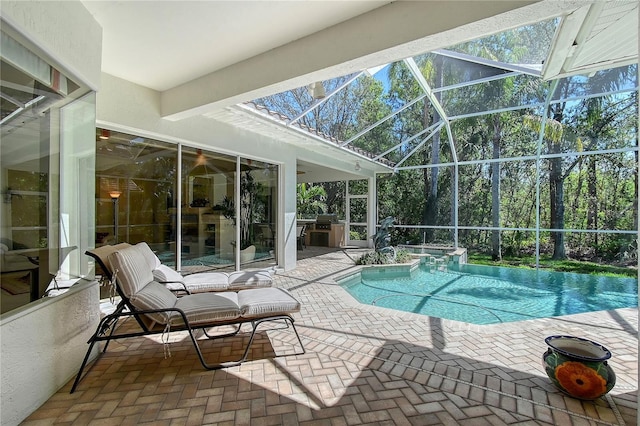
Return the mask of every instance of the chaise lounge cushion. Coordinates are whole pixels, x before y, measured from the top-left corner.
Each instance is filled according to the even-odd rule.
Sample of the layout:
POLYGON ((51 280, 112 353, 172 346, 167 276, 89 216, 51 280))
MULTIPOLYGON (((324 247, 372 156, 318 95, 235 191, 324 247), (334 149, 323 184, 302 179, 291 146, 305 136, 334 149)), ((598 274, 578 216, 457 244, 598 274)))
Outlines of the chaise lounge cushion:
MULTIPOLYGON (((285 290, 271 287, 247 289, 236 292, 227 292, 192 294, 179 298, 163 285, 155 280, 145 253, 135 245, 113 253, 109 257, 116 279, 124 294, 135 308, 142 310, 160 310, 179 309, 184 312, 190 325, 213 324, 217 322, 230 322, 242 318, 262 318, 288 314, 300 311, 300 303, 285 290)), ((159 324, 184 325, 184 320, 178 311, 169 311, 156 313, 144 314, 159 324)))
POLYGON ((247 318, 281 315, 300 311, 300 303, 285 289, 273 288, 267 288, 242 290, 238 292, 238 303, 242 317, 247 318))
POLYGON ((271 287, 273 280, 271 274, 267 271, 238 271, 230 273, 220 272, 206 272, 183 275, 162 263, 155 254, 145 242, 141 242, 134 246, 144 257, 156 281, 163 284, 171 291, 184 291, 185 287, 191 293, 200 293, 232 290, 230 291, 236 291, 244 289, 271 287))
POLYGON ((184 284, 191 293, 198 293, 216 291, 222 291, 231 290, 229 287, 228 274, 223 272, 204 272, 184 276, 183 280, 184 284))
MULTIPOLYGON (((188 319, 189 323, 193 326, 222 321, 231 321, 241 317, 241 311, 238 305, 238 294, 235 292, 222 292, 220 293, 212 293, 193 295, 189 295, 179 298, 175 306, 183 311, 188 319)), ((182 316, 175 312, 171 317, 171 325, 183 325, 184 323, 182 316)))
POLYGON ((121 289, 126 297, 134 300, 137 292, 154 280, 152 269, 149 268, 145 255, 139 250, 137 246, 132 246, 114 252, 108 256, 108 260, 111 266, 113 274, 118 281, 121 289))
POLYGON ((156 281, 163 283, 179 283, 183 282, 184 278, 182 275, 173 269, 165 265, 161 264, 157 268, 153 269, 153 275, 156 281))
MULTIPOLYGON (((165 309, 175 307, 178 297, 161 284, 151 281, 136 293, 131 296, 130 301, 132 305, 141 310, 146 310, 165 309)), ((166 324, 170 315, 167 313, 154 313, 146 315, 154 321, 161 324, 166 324)))
POLYGON ((132 246, 128 243, 121 243, 114 245, 106 245, 98 247, 87 251, 87 254, 94 258, 98 263, 106 276, 110 279, 113 273, 113 268, 109 259, 110 255, 115 252, 132 246))
POLYGON ((270 273, 266 271, 237 271, 228 274, 228 280, 229 290, 238 290, 254 288, 262 288, 271 287, 273 280, 270 273))

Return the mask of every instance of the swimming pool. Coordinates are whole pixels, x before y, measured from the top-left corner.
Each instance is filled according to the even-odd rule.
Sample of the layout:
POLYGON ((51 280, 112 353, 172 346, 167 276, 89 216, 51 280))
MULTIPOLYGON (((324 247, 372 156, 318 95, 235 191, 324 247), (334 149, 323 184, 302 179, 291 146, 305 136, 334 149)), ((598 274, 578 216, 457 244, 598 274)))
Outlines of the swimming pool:
POLYGON ((447 268, 434 268, 422 263, 418 269, 388 267, 363 269, 360 273, 339 282, 352 296, 362 303, 458 321, 483 325, 559 316, 588 312, 633 307, 638 307, 638 281, 634 279, 536 270, 465 264, 451 265, 447 268))

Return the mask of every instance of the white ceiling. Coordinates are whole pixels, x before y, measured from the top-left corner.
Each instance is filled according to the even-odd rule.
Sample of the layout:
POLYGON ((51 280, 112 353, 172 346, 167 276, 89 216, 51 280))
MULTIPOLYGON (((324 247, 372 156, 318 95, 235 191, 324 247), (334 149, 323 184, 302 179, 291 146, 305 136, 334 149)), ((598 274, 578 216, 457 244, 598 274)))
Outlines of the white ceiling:
POLYGON ((357 1, 264 0, 258 1, 101 1, 85 0, 83 4, 103 28, 103 72, 159 91, 161 95, 161 115, 170 121, 206 113, 228 106, 391 62, 526 24, 569 14, 585 4, 585 0, 567 0, 357 1))
POLYGON ((390 1, 284 1, 259 0, 249 1, 84 1, 85 6, 103 28, 103 71, 134 83, 160 91, 166 90, 304 37, 384 5, 390 1))

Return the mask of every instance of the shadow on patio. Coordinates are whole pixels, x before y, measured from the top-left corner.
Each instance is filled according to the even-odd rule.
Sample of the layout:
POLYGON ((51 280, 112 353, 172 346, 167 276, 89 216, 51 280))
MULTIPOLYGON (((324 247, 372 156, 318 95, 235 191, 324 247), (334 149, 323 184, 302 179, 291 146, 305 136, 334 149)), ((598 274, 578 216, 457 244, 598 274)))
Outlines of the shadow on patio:
MULTIPOLYGON (((365 423, 388 424, 476 424, 480 421, 493 424, 534 421, 538 424, 569 424, 585 422, 604 424, 636 424, 635 393, 617 395, 589 402, 572 399, 558 392, 546 378, 488 363, 481 369, 476 365, 473 371, 462 369, 455 365, 477 364, 476 360, 458 356, 436 348, 412 345, 398 340, 381 340, 379 345, 369 336, 355 336, 321 328, 298 325, 307 350, 306 355, 274 358, 274 346, 279 354, 296 340, 285 330, 262 331, 256 338, 249 361, 238 367, 214 371, 203 370, 190 342, 180 333, 172 334, 171 357, 164 358, 160 336, 131 338, 111 343, 109 350, 91 368, 74 394, 69 394, 70 382, 27 419, 25 425, 50 424, 55 422, 117 424, 138 424, 148 422, 156 424, 282 424, 327 423, 354 424, 365 423), (450 358, 451 363, 434 361, 450 358)), ((240 351, 248 336, 243 335, 204 344, 205 358, 224 360, 240 351)))

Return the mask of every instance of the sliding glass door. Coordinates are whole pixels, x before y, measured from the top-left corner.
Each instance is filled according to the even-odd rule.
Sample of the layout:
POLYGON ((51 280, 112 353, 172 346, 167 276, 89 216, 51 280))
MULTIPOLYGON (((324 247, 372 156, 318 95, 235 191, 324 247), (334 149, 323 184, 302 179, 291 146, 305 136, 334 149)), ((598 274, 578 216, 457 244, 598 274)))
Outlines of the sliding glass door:
POLYGON ((229 270, 275 266, 278 235, 278 165, 218 153, 208 150, 169 143, 106 129, 97 129, 96 134, 97 156, 96 169, 96 246, 125 242, 133 244, 146 241, 163 263, 182 270, 198 271, 207 270, 229 270))

